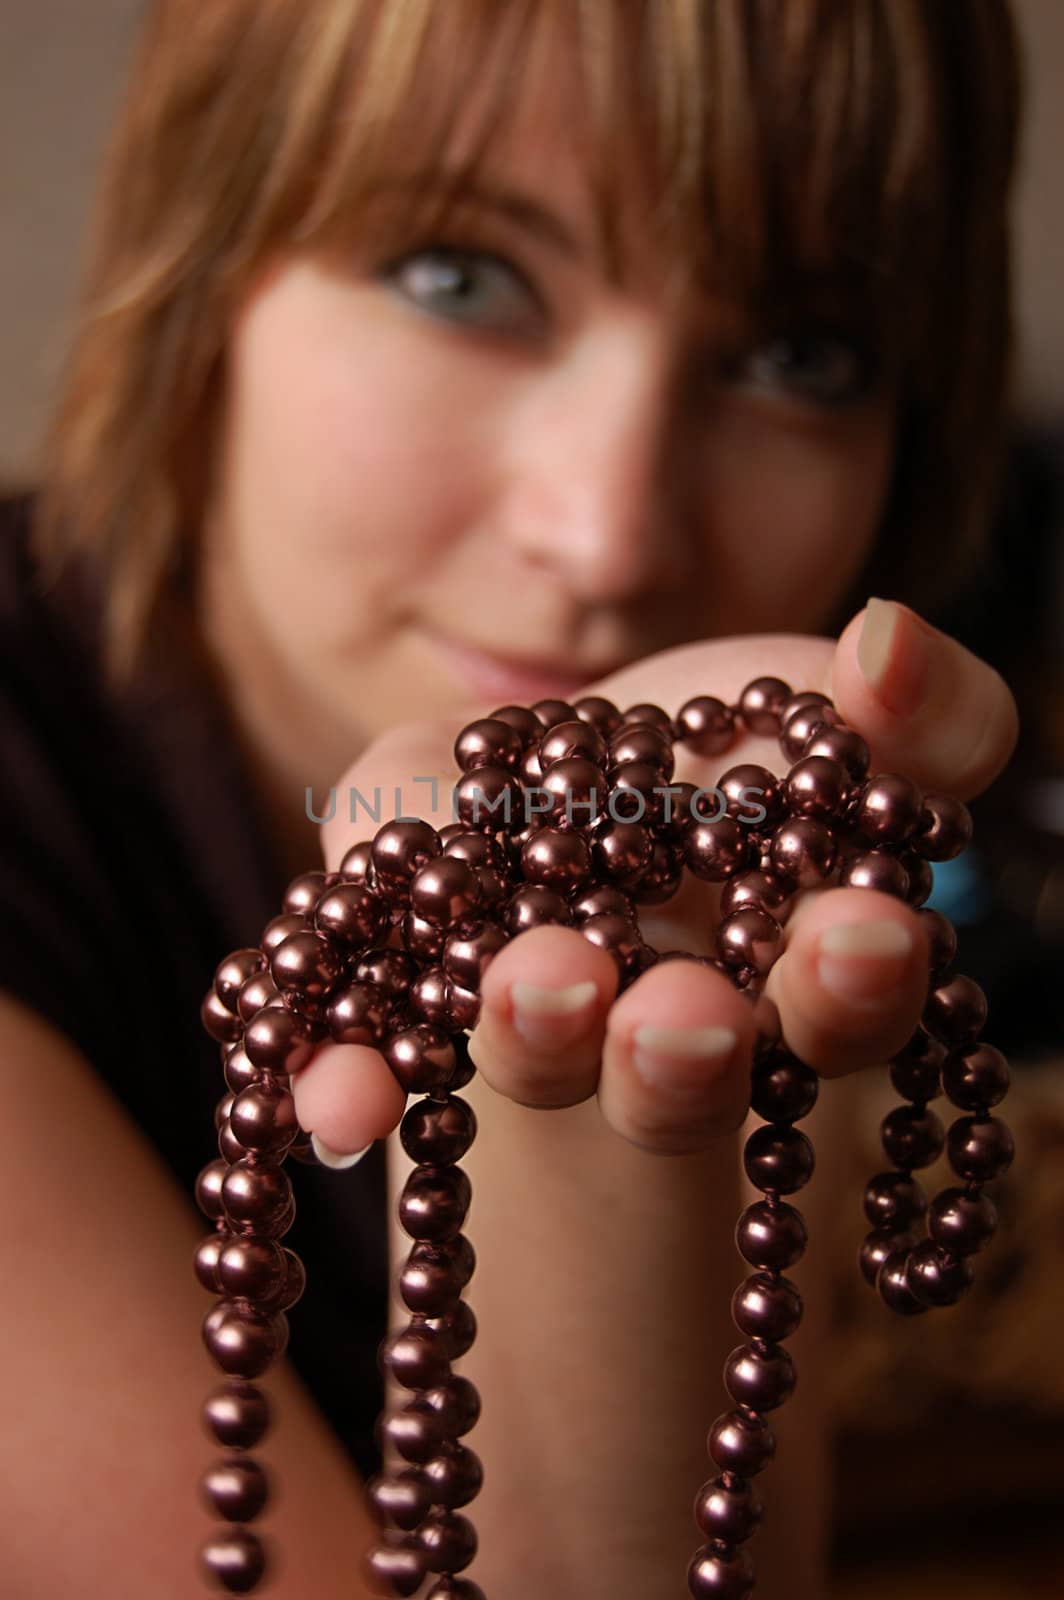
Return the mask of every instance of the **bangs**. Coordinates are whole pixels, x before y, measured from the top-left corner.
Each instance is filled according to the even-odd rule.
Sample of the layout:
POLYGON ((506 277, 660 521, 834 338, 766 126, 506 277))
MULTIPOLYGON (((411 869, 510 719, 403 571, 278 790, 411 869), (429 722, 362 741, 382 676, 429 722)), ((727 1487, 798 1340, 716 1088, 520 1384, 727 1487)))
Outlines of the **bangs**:
POLYGON ((918 346, 966 179, 943 136, 954 116, 944 53, 960 44, 954 8, 915 0, 713 0, 518 0, 391 0, 351 1, 318 14, 303 65, 302 93, 287 94, 289 126, 272 172, 275 196, 285 196, 292 241, 312 247, 346 235, 371 240, 438 225, 499 157, 522 115, 548 92, 556 104, 559 62, 573 89, 572 158, 587 174, 603 256, 615 281, 625 279, 620 219, 632 210, 634 174, 655 203, 643 222, 669 260, 676 284, 724 298, 761 327, 801 317, 844 323, 878 347, 918 346))

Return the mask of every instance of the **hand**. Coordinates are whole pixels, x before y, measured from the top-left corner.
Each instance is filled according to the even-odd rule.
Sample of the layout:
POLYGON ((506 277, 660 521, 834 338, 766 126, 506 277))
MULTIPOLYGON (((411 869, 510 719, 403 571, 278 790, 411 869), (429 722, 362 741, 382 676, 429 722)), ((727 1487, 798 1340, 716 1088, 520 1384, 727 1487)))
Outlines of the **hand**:
MULTIPOLYGON (((664 963, 647 971, 618 999, 614 961, 573 929, 541 926, 510 942, 483 977, 481 1017, 470 1038, 470 1052, 482 1077, 499 1093, 526 1106, 573 1106, 596 1094, 603 1117, 618 1133, 640 1147, 665 1153, 694 1152, 742 1123, 747 1107, 755 1022, 751 1007, 721 974, 690 962, 664 963)), ((1012 696, 996 672, 905 608, 876 601, 850 623, 838 642, 799 636, 744 637, 683 646, 638 663, 589 688, 623 705, 650 700, 672 710, 700 691, 733 701, 747 681, 771 671, 799 689, 822 689, 872 747, 872 771, 894 771, 967 800, 987 786, 1006 763, 1016 742, 1017 718, 1012 696)), ((927 945, 919 916, 902 901, 872 891, 840 887, 796 896, 786 922, 783 948, 765 989, 778 1006, 784 1036, 796 1053, 825 1076, 834 1076, 884 1061, 905 1043, 918 1022, 926 994, 927 945)), ((300 1123, 336 1154, 354 1153, 394 1130, 406 1106, 404 1096, 380 1054, 366 1046, 324 1045, 292 1084, 300 1123)), ((345 775, 340 793, 401 792, 403 812, 443 825, 449 821, 454 739, 462 723, 491 708, 475 708, 459 722, 404 724, 376 742, 345 775), (430 812, 428 786, 411 780, 430 774, 439 776, 439 811, 430 812)), ((645 936, 655 947, 703 950, 719 890, 686 875, 683 889, 668 906, 639 911, 645 936)), ((751 759, 779 771, 784 763, 775 741, 746 736, 722 757, 701 761, 677 746, 677 776, 710 787, 726 766, 751 759)), ((343 804, 323 831, 327 864, 334 869, 349 846, 378 825, 349 821, 343 804)))

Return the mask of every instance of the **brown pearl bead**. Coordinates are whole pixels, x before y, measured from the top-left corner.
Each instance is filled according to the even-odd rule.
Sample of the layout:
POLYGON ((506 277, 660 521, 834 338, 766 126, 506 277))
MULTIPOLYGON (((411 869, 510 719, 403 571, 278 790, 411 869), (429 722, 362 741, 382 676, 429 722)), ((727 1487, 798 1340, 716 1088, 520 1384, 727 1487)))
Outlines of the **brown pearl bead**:
POLYGON ((784 783, 784 794, 787 806, 793 816, 804 817, 828 823, 837 821, 844 815, 854 783, 845 767, 839 762, 824 756, 811 756, 799 760, 791 769, 784 783))
POLYGON ((912 849, 928 861, 943 861, 953 859, 964 851, 970 842, 972 831, 971 815, 967 807, 953 797, 937 794, 926 794, 919 825, 910 842, 912 849))
POLYGON ((629 887, 636 885, 647 870, 652 857, 653 839, 649 827, 637 822, 617 821, 604 818, 594 828, 591 835, 591 861, 598 873, 609 879, 610 886, 629 887))
POLYGON ((355 971, 355 981, 373 985, 392 1003, 403 1000, 409 992, 418 972, 417 963, 405 952, 394 949, 381 948, 367 952, 359 961, 355 971))
POLYGON ((724 1378, 728 1391, 737 1404, 761 1412, 778 1409, 793 1393, 797 1379, 794 1361, 787 1351, 775 1344, 763 1349, 748 1344, 736 1347, 726 1360, 724 1378))
POLYGON ((442 1417, 416 1399, 399 1411, 386 1415, 381 1423, 380 1429, 383 1439, 406 1460, 415 1463, 422 1463, 434 1458, 446 1440, 448 1431, 442 1417))
POLYGON ((222 1219, 224 1215, 222 1200, 222 1186, 229 1167, 225 1160, 214 1160, 201 1170, 197 1178, 195 1188, 195 1198, 200 1211, 210 1219, 216 1221, 222 1219))
POLYGON ((797 1128, 770 1125, 756 1130, 747 1140, 743 1155, 744 1169, 751 1183, 757 1188, 777 1194, 790 1194, 804 1186, 812 1175, 815 1163, 813 1148, 808 1138, 797 1128))
POLYGON ((252 1300, 268 1299, 284 1286, 287 1275, 287 1266, 284 1249, 276 1240, 239 1236, 228 1239, 219 1255, 217 1275, 221 1292, 225 1295, 252 1300))
POLYGON ((422 1584, 426 1571, 423 1554, 410 1537, 411 1543, 378 1545, 371 1550, 367 1558, 367 1564, 372 1580, 389 1586, 392 1593, 405 1597, 414 1595, 422 1584))
POLYGON ((751 1108, 767 1122, 800 1121, 814 1108, 818 1097, 819 1080, 815 1071, 782 1048, 768 1054, 754 1067, 751 1089, 751 1108))
POLYGON ((197 1247, 194 1259, 194 1269, 197 1279, 205 1289, 216 1295, 222 1292, 217 1275, 218 1262, 222 1251, 233 1236, 227 1233, 215 1232, 206 1236, 197 1247))
POLYGON ((444 930, 420 917, 414 911, 407 911, 403 917, 401 924, 402 941, 405 949, 419 962, 426 962, 438 963, 441 958, 446 935, 444 930))
POLYGON ((458 1096, 451 1095, 441 1103, 428 1100, 419 1102, 406 1111, 400 1125, 400 1138, 403 1148, 415 1163, 449 1164, 459 1161, 473 1142, 476 1132, 476 1119, 472 1107, 458 1096))
POLYGON ((422 820, 398 819, 385 824, 377 831, 372 842, 371 859, 377 881, 385 888, 405 888, 421 866, 440 853, 441 844, 435 829, 422 820))
POLYGON ((306 1287, 306 1273, 302 1262, 298 1256, 287 1247, 283 1247, 286 1269, 284 1282, 280 1289, 263 1302, 265 1310, 287 1312, 301 1299, 306 1287))
POLYGON ((471 1185, 468 1177, 459 1167, 424 1165, 416 1167, 407 1179, 398 1203, 399 1217, 406 1232, 413 1238, 438 1243, 455 1237, 461 1229, 471 1200, 471 1185))
POLYGON ((523 792, 516 776, 506 767, 494 765, 479 767, 463 776, 454 786, 453 797, 456 815, 465 826, 491 833, 496 833, 519 825, 523 818, 522 800, 523 792))
POLYGON ((965 975, 958 975, 931 991, 926 1004, 922 1020, 927 1031, 948 1046, 955 1048, 972 1046, 985 1025, 987 1014, 986 998, 981 988, 965 975))
POLYGON ((439 1578, 426 1595, 425 1600, 486 1600, 485 1592, 478 1584, 471 1580, 445 1574, 439 1578))
POLYGON ((231 1129, 227 1118, 218 1129, 217 1143, 220 1155, 230 1165, 244 1158, 247 1153, 231 1129))
POLYGON ((287 1326, 283 1316, 267 1314, 251 1306, 238 1302, 222 1301, 208 1313, 203 1325, 203 1339, 208 1352, 223 1371, 232 1376, 254 1378, 260 1376, 282 1351, 287 1340, 287 1326))
POLYGON ((440 1509, 431 1512, 417 1531, 418 1542, 425 1555, 426 1565, 430 1571, 451 1573, 463 1570, 472 1562, 479 1545, 473 1523, 461 1513, 440 1509))
POLYGON ((382 1367, 390 1371, 396 1382, 405 1388, 421 1390, 443 1381, 450 1374, 450 1366, 444 1342, 423 1325, 412 1324, 387 1339, 381 1347, 380 1360, 382 1367))
POLYGON ((769 1272, 758 1272, 749 1276, 734 1292, 731 1304, 732 1317, 737 1328, 749 1338, 762 1340, 775 1344, 790 1337, 800 1325, 803 1308, 802 1300, 795 1284, 784 1276, 769 1272))
POLYGON ((652 728, 672 738, 672 720, 666 710, 656 703, 646 702, 639 702, 628 707, 622 714, 622 724, 626 727, 636 726, 652 728))
POLYGON ((827 727, 840 725, 841 718, 827 697, 817 694, 795 695, 781 707, 779 742, 782 752, 789 761, 796 762, 802 758, 803 752, 814 734, 827 727))
POLYGON ((928 1212, 928 1233, 932 1240, 946 1251, 955 1255, 967 1256, 977 1253, 993 1237, 998 1225, 998 1213, 992 1201, 984 1193, 971 1194, 962 1189, 954 1187, 943 1191, 931 1201, 928 1212))
POLYGON ((233 1043, 239 1038, 241 1029, 240 1017, 232 1011, 212 988, 206 994, 202 1003, 200 1013, 202 1024, 211 1037, 221 1043, 233 1043))
POLYGON ((927 1239, 916 1245, 909 1255, 907 1269, 907 1283, 914 1296, 923 1304, 930 1308, 948 1306, 956 1303, 973 1283, 974 1271, 968 1259, 950 1259, 933 1240, 927 1239))
POLYGON ((242 1523, 249 1522, 262 1512, 268 1497, 268 1479, 260 1463, 242 1454, 218 1461, 207 1470, 202 1481, 203 1497, 209 1510, 231 1522, 242 1523))
POLYGON ((286 1213, 293 1200, 291 1180, 279 1166, 241 1160, 231 1166, 222 1180, 221 1197, 226 1218, 234 1229, 251 1228, 259 1232, 265 1232, 286 1213))
POLYGON ((931 894, 934 882, 931 866, 926 860, 909 850, 903 850, 898 858, 908 877, 907 902, 914 907, 921 907, 931 894))
POLYGON ((625 725, 611 737, 608 749, 608 759, 610 771, 632 764, 648 764, 657 769, 666 783, 671 779, 674 769, 672 740, 668 732, 649 725, 625 725))
POLYGON ((494 957, 508 942, 507 933, 495 923, 485 922, 477 926, 469 926, 466 930, 453 933, 445 940, 442 955, 442 966, 450 981, 468 992, 479 993, 483 976, 494 957))
POLYGON ((510 724, 498 718, 481 718, 467 725, 458 735, 454 748, 455 761, 461 771, 466 772, 488 765, 516 768, 523 752, 523 740, 510 724))
POLYGON ((467 862, 455 856, 444 854, 420 869, 411 882, 410 899, 412 913, 439 929, 452 927, 462 919, 473 915, 480 902, 480 883, 474 868, 467 862))
POLYGON ((372 842, 367 840, 358 842, 350 847, 341 859, 340 874, 342 880, 364 884, 369 880, 372 870, 372 842))
POLYGON ((592 727, 605 739, 622 724, 621 712, 615 703, 604 697, 596 696, 585 696, 574 703, 578 718, 592 727))
POLYGON ((455 1047, 444 1029, 420 1023, 391 1036, 384 1044, 383 1054, 394 1076, 407 1094, 431 1093, 442 1088, 452 1078, 456 1064, 455 1047))
POLYGON ((289 990, 297 991, 314 999, 323 998, 336 986, 344 970, 343 961, 331 941, 321 934, 310 930, 291 935, 280 943, 272 953, 270 968, 273 979, 282 993, 289 990))
POLYGON ((632 761, 614 767, 610 774, 610 791, 607 798, 607 814, 615 820, 634 821, 656 826, 662 821, 668 781, 660 767, 651 762, 632 761))
POLYGON ((650 862, 633 890, 635 900, 641 905, 658 905, 666 903, 675 895, 681 883, 684 863, 682 849, 656 838, 652 845, 650 862))
POLYGON ((775 1453, 775 1436, 763 1418, 736 1410, 724 1414, 716 1420, 709 1433, 708 1446, 710 1456, 719 1468, 745 1478, 754 1476, 768 1465, 775 1453))
POLYGON ((925 1314, 929 1307, 916 1297, 909 1283, 909 1270, 910 1252, 908 1248, 890 1252, 885 1258, 876 1277, 876 1288, 881 1298, 890 1309, 899 1315, 912 1316, 925 1314))
POLYGON ((204 1575, 211 1584, 232 1593, 244 1594, 252 1591, 267 1573, 268 1567, 265 1547, 258 1537, 243 1527, 226 1528, 212 1535, 201 1547, 200 1560, 204 1575))
POLYGON ((737 709, 742 720, 751 733, 761 736, 775 736, 779 733, 781 708, 790 700, 792 692, 789 685, 777 677, 765 676, 750 681, 740 693, 737 709))
POLYGON ((863 1201, 864 1214, 874 1228, 899 1233, 909 1228, 911 1224, 926 1213, 928 1203, 925 1191, 918 1181, 905 1172, 889 1172, 875 1175, 866 1185, 863 1201))
MULTIPOLYGON (((473 1030, 477 1022, 481 1005, 480 996, 451 982, 449 992, 450 1028, 473 1030)), ((471 1072, 467 1072, 465 1076, 457 1076, 449 1081, 451 1087, 459 1088, 470 1079, 471 1072)))
POLYGON ((247 980, 241 988, 237 1003, 238 1014, 245 1023, 273 1001, 279 999, 279 991, 268 971, 264 969, 247 980))
POLYGON ((472 1249, 462 1234, 454 1239, 437 1245, 420 1242, 413 1247, 399 1275, 399 1289, 404 1302, 412 1312, 429 1316, 441 1316, 457 1301, 473 1270, 472 1249))
POLYGON ((801 817, 784 823, 775 831, 769 851, 771 871, 797 889, 816 888, 829 876, 836 863, 836 847, 834 835, 824 823, 810 817, 801 817))
POLYGON ((240 990, 254 976, 265 968, 265 958, 260 950, 245 948, 233 952, 220 963, 214 974, 214 990, 224 1007, 232 1013, 237 1013, 240 990))
POLYGON ((924 906, 919 912, 919 918, 928 940, 930 970, 932 974, 940 974, 952 964, 957 954, 957 936, 952 924, 940 911, 924 906))
POLYGON ((300 913, 285 913, 274 918, 269 922, 263 932, 261 946, 264 954, 268 959, 284 940, 293 935, 307 930, 307 919, 300 913))
POLYGON ((772 1270, 779 1270, 795 1264, 804 1253, 808 1238, 806 1225, 799 1211, 785 1203, 772 1205, 765 1201, 756 1201, 746 1208, 741 1215, 736 1230, 737 1249, 751 1265, 772 1270))
POLYGON ((697 1600, 747 1600, 754 1590, 754 1567, 749 1555, 742 1549, 731 1555, 722 1554, 715 1546, 707 1545, 695 1553, 688 1568, 687 1579, 689 1592, 697 1600))
POLYGON ((324 888, 325 872, 319 869, 314 869, 300 874, 290 881, 283 896, 283 909, 285 913, 294 913, 306 917, 310 915, 324 888))
POLYGON ((903 1256, 915 1244, 915 1237, 911 1232, 898 1230, 892 1227, 873 1229, 864 1239, 858 1253, 858 1265, 862 1275, 871 1287, 876 1287, 880 1271, 888 1258, 899 1254, 903 1256))
POLYGON ((905 899, 909 888, 909 878, 899 858, 880 850, 872 850, 854 855, 843 863, 839 879, 840 885, 873 890, 905 899))
POLYGON ((247 1057, 257 1069, 282 1075, 290 1075, 305 1066, 314 1053, 315 1043, 311 1029, 305 1020, 285 1009, 268 1006, 250 1020, 245 1027, 243 1047, 247 1057))
POLYGON ((563 895, 573 889, 583 886, 591 875, 591 858, 588 843, 581 835, 571 830, 565 831, 545 826, 537 830, 526 842, 521 853, 521 868, 527 880, 555 890, 563 895))
POLYGON ((752 1483, 717 1477, 703 1485, 696 1498, 694 1509, 695 1520, 701 1531, 712 1541, 733 1546, 741 1544, 757 1530, 763 1515, 763 1504, 752 1483))
POLYGON ((422 1326, 437 1338, 441 1349, 450 1361, 457 1360, 471 1349, 475 1341, 477 1325, 474 1311, 467 1302, 460 1300, 440 1315, 427 1319, 422 1326))
POLYGON ((242 1045, 236 1045, 230 1051, 224 1064, 224 1078, 232 1100, 245 1089, 263 1080, 267 1075, 250 1061, 242 1045))
POLYGON ((772 914, 782 908, 792 892, 789 885, 772 873, 756 869, 737 874, 724 882, 720 895, 720 912, 723 917, 749 904, 772 914))
POLYGON ((229 1124, 235 1137, 244 1150, 260 1154, 277 1154, 287 1149, 300 1131, 291 1093, 274 1081, 265 1081, 243 1090, 235 1099, 230 1113, 229 1124))
POLYGON ((480 1414, 480 1397, 474 1385, 466 1378, 452 1374, 449 1378, 424 1392, 417 1403, 423 1405, 442 1422, 446 1435, 450 1437, 459 1437, 472 1430, 480 1414))
POLYGON ((682 843, 684 861, 694 876, 706 882, 719 882, 734 876, 750 865, 752 856, 749 832, 732 816, 723 816, 716 820, 693 820, 686 831, 682 843))
POLYGON ((767 974, 778 955, 782 939, 782 927, 770 913, 752 906, 745 906, 723 918, 718 928, 717 941, 722 961, 729 967, 751 967, 756 973, 767 974))
POLYGON ((541 884, 524 884, 514 891, 509 901, 505 916, 505 927, 512 937, 533 927, 547 924, 568 925, 572 922, 572 913, 564 897, 556 891, 541 884))
POLYGON ((992 1180, 1008 1169, 1014 1157, 1014 1142, 1011 1132, 1005 1124, 997 1118, 986 1116, 966 1116, 957 1119, 950 1128, 946 1141, 948 1161, 957 1176, 971 1182, 982 1182, 992 1180))
POLYGON ((870 753, 865 740, 853 730, 840 724, 815 730, 802 750, 802 757, 825 756, 842 764, 854 779, 863 780, 868 772, 870 753))
POLYGON ((268 1431, 271 1419, 269 1400, 264 1392, 249 1382, 232 1379, 213 1391, 204 1404, 202 1419, 206 1430, 218 1443, 229 1448, 249 1449, 258 1444, 268 1431))
POLYGON ((780 780, 765 767, 754 763, 742 763, 728 769, 718 780, 716 786, 728 813, 747 827, 766 822, 771 825, 782 815, 784 804, 784 792, 780 780))
POLYGON ((909 839, 919 825, 923 804, 922 792, 907 778, 893 774, 878 774, 865 785, 853 814, 853 821, 859 832, 875 846, 898 845, 909 839))
POLYGON ((387 907, 383 900, 363 885, 352 882, 340 882, 325 892, 314 909, 314 924, 318 932, 340 942, 348 949, 361 949, 374 944, 385 935, 388 922, 387 907))
POLYGON ((537 743, 542 736, 545 725, 533 710, 525 707, 505 706, 491 712, 491 719, 504 722, 516 731, 525 749, 534 741, 537 743))
POLYGON ((393 1476, 377 1476, 367 1486, 368 1497, 381 1518, 388 1520, 404 1531, 415 1529, 427 1513, 432 1503, 430 1487, 422 1470, 415 1467, 406 1467, 393 1476))
POLYGON ((945 1141, 945 1129, 934 1111, 906 1105, 897 1107, 884 1117, 880 1130, 883 1149, 889 1160, 902 1169, 923 1168, 932 1164, 942 1152, 945 1141))
POLYGON ((539 742, 538 753, 542 770, 545 776, 557 763, 572 759, 581 759, 587 762, 596 770, 600 770, 605 766, 608 748, 607 742, 595 728, 584 720, 578 718, 571 721, 555 725, 539 742))
POLYGON ((999 1103, 1007 1092, 1010 1082, 1010 1074, 1008 1064, 1003 1054, 992 1046, 982 1043, 965 1053, 953 1052, 946 1057, 942 1075, 942 1082, 946 1093, 954 1104, 962 1109, 974 1112, 981 1112, 999 1103))
POLYGON ((334 1042, 376 1046, 383 1040, 391 1018, 392 1002, 386 992, 376 984, 358 981, 337 990, 330 1000, 326 1015, 330 1036, 334 1042))
POLYGON ((572 919, 578 926, 592 917, 602 915, 618 915, 633 923, 636 919, 634 903, 630 896, 614 885, 601 885, 595 888, 578 890, 569 903, 572 919))
POLYGON ((723 753, 735 742, 736 733, 734 712, 723 701, 711 696, 696 696, 685 702, 677 714, 674 725, 677 738, 683 741, 696 756, 708 757, 723 753))
POLYGON ((890 1065, 891 1082, 899 1094, 912 1101, 927 1102, 937 1097, 941 1093, 940 1074, 947 1057, 946 1048, 920 1028, 901 1051, 894 1057, 890 1065))
POLYGON ((561 723, 578 720, 574 707, 565 701, 548 697, 535 702, 531 708, 540 721, 544 729, 550 729, 561 723))
POLYGON ((622 979, 634 977, 641 968, 641 961, 645 947, 637 928, 632 921, 620 914, 603 913, 586 918, 580 925, 580 932, 590 942, 605 950, 614 959, 622 979))
POLYGON ((423 1470, 434 1503, 453 1510, 471 1502, 479 1493, 483 1483, 483 1468, 479 1457, 471 1450, 455 1442, 446 1444, 441 1453, 425 1463, 423 1470))

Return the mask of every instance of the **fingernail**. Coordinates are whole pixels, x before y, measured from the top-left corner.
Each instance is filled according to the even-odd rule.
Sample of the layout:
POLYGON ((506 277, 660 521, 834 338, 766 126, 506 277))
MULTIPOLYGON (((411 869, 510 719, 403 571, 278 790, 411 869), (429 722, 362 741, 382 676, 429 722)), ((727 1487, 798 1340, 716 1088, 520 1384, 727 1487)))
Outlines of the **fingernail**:
POLYGON ((730 1056, 739 1038, 734 1029, 721 1025, 687 1028, 644 1025, 633 1032, 633 1064, 640 1077, 653 1088, 681 1093, 704 1090, 707 1079, 707 1067, 730 1056))
POLYGON ((352 1167, 362 1160, 372 1147, 372 1143, 362 1149, 350 1154, 342 1154, 334 1151, 324 1144, 316 1133, 311 1132, 312 1148, 319 1162, 326 1167, 339 1170, 352 1167))
POLYGON ((857 644, 857 660, 862 674, 878 700, 890 711, 898 715, 907 715, 916 709, 924 695, 927 673, 928 636, 918 618, 906 607, 872 596, 867 603, 865 616, 857 644))
POLYGON ((890 920, 835 925, 820 936, 817 969, 821 983, 832 994, 847 1001, 883 998, 889 983, 901 975, 912 952, 913 944, 911 933, 904 925, 890 920))
POLYGON ((512 984, 510 990, 514 1029, 530 1044, 556 1046, 571 1043, 585 1030, 597 992, 595 982, 588 980, 565 987, 546 988, 519 981, 512 984))

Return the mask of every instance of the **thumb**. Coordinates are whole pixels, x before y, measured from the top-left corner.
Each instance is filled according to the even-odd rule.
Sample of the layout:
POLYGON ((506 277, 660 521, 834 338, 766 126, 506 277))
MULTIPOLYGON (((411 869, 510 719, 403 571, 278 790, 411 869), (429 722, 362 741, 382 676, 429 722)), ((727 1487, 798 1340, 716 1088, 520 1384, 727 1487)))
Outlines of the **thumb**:
POLYGON ((832 667, 831 697, 847 723, 857 728, 871 746, 874 769, 899 771, 929 789, 943 789, 963 800, 978 794, 992 782, 1010 759, 1018 737, 1018 716, 1014 698, 1001 676, 958 642, 927 623, 912 610, 895 602, 873 599, 848 625, 839 640, 832 667))

